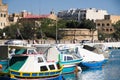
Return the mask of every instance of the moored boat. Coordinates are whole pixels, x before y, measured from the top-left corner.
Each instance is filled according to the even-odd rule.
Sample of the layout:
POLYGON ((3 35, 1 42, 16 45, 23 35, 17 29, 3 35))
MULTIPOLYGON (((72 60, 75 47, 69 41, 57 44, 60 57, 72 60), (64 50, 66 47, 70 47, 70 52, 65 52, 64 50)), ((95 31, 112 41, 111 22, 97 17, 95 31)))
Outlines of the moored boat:
POLYGON ((7 73, 10 78, 15 79, 20 79, 18 80, 25 79, 46 79, 51 80, 55 79, 53 80, 58 80, 62 79, 61 74, 61 72, 63 68, 58 62, 47 62, 43 55, 44 54, 40 54, 35 51, 35 49, 26 47, 15 47, 17 46, 13 47, 16 48, 15 53, 15 55, 12 55, 11 59, 9 60, 9 64, 7 68, 1 71, 1 74, 3 74, 7 73))
MULTIPOLYGON (((73 51, 71 51, 72 49, 71 48, 67 48, 66 50, 66 48, 60 49, 60 47, 58 45, 56 46, 51 47, 48 51, 47 58, 48 61, 59 61, 61 65, 63 65, 62 75, 63 74, 70 73, 78 71, 82 71, 80 67, 78 67, 78 65, 82 60, 83 59, 76 55, 77 54, 73 51)), ((63 47, 66 45, 62 45, 63 47)))
POLYGON ((101 68, 106 61, 106 60, 103 54, 97 54, 93 52, 83 48, 79 47, 78 46, 78 51, 81 56, 83 59, 81 63, 80 62, 80 66, 84 69, 85 68, 101 68))

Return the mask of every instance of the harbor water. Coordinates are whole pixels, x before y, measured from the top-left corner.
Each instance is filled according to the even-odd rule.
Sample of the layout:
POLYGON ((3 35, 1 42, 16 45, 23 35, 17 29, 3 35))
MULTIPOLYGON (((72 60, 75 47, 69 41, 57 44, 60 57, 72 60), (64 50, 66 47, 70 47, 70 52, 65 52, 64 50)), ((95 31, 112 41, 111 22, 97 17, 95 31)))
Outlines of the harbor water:
POLYGON ((120 68, 120 50, 112 50, 112 53, 111 51, 110 56, 107 62, 107 63, 104 64, 102 68, 99 68, 95 69, 97 68, 92 69, 88 69, 81 72, 79 72, 76 74, 68 74, 64 75, 65 80, 120 80, 120 70, 119 72, 120 68))
MULTIPOLYGON (((65 74, 63 75, 64 79, 65 80, 120 80, 120 70, 119 72, 120 68, 120 50, 113 50, 110 54, 110 56, 108 60, 102 67, 103 68, 95 68, 83 70, 82 72, 78 72, 77 74, 73 73, 69 74, 65 74)), ((0 76, 0 80, 11 80, 8 78, 1 78, 0 76)))

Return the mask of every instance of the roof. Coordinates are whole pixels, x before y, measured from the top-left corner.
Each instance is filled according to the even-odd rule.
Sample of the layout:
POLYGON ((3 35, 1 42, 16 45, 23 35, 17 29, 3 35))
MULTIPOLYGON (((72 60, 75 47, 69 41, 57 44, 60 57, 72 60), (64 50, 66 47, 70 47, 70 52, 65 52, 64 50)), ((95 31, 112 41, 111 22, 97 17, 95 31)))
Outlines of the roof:
POLYGON ((27 15, 23 18, 29 19, 33 18, 31 19, 35 18, 33 19, 40 18, 47 18, 51 15, 47 14, 49 15, 37 15, 29 14, 27 15))

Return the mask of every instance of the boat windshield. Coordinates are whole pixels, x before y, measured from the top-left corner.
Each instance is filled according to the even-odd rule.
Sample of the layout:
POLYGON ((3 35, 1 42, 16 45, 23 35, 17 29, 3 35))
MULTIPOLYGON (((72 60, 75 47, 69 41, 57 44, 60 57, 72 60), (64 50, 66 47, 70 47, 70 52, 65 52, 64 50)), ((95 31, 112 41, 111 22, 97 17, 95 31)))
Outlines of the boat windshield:
POLYGON ((32 50, 28 50, 28 54, 34 54, 35 52, 35 51, 31 49, 32 50))
POLYGON ((44 62, 42 57, 38 57, 38 63, 44 62))
POLYGON ((64 56, 64 61, 74 60, 73 59, 73 57, 69 56, 64 56))

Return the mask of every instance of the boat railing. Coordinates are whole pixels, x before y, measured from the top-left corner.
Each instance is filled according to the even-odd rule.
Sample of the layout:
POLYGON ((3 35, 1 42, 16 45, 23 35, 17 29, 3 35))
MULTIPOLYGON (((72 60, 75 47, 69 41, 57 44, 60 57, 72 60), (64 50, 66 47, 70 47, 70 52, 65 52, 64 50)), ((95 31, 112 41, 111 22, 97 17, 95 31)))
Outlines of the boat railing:
POLYGON ((14 78, 15 76, 20 77, 42 77, 51 76, 55 76, 61 74, 61 72, 63 68, 63 66, 61 66, 61 68, 57 70, 44 71, 36 72, 18 72, 20 71, 10 69, 10 72, 11 78, 14 78))

